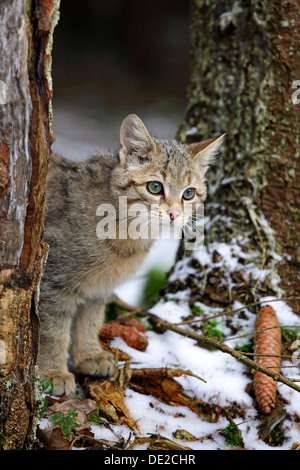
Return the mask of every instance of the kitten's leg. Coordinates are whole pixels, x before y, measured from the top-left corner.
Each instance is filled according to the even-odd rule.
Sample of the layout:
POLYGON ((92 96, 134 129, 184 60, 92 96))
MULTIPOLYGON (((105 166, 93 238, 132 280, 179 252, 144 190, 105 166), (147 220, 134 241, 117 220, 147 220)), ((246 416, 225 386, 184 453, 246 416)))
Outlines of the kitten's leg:
POLYGON ((41 379, 50 379, 53 384, 53 395, 71 395, 75 393, 75 382, 74 375, 69 372, 67 366, 67 352, 70 339, 70 329, 72 320, 72 316, 67 314, 53 315, 53 305, 47 305, 49 304, 41 301, 40 316, 41 326, 39 360, 38 360, 39 372, 41 379))
POLYGON ((71 355, 76 372, 86 375, 97 376, 110 376, 114 374, 114 360, 113 355, 109 352, 104 351, 100 344, 98 335, 102 326, 104 318, 104 305, 91 301, 79 307, 78 311, 74 320, 72 339, 72 350, 71 355))

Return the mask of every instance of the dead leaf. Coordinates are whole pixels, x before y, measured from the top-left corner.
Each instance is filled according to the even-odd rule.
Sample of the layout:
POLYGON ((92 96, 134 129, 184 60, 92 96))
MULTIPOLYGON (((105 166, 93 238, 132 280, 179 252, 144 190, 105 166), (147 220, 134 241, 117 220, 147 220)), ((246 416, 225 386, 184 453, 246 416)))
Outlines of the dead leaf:
POLYGON ((142 445, 151 442, 152 437, 135 437, 134 441, 128 446, 127 450, 132 450, 135 446, 140 445, 142 445))
POLYGON ((131 428, 135 432, 139 432, 135 422, 133 421, 127 408, 124 402, 124 393, 117 390, 117 385, 113 382, 109 380, 105 380, 103 381, 95 381, 87 384, 87 387, 91 396, 93 397, 99 407, 100 413, 104 415, 106 419, 112 422, 117 423, 122 419, 124 419, 125 424, 131 428))
POLYGON ((79 412, 86 413, 84 414, 89 414, 97 410, 98 407, 96 402, 94 400, 88 399, 68 399, 60 403, 56 403, 47 408, 51 411, 55 413, 61 411, 59 412, 66 413, 69 409, 73 409, 79 412))
POLYGON ((98 405, 94 400, 88 399, 68 399, 59 403, 57 402, 52 405, 47 410, 54 413, 58 412, 62 412, 65 416, 70 408, 77 411, 76 421, 81 425, 75 428, 78 431, 87 428, 93 424, 92 421, 89 420, 88 415, 92 413, 98 409, 98 405))
POLYGON ((156 438, 158 439, 153 440, 150 444, 148 448, 148 450, 193 450, 189 447, 185 446, 183 446, 170 440, 166 438, 160 437, 156 438))
POLYGON ((176 439, 188 441, 192 441, 197 440, 197 438, 187 431, 183 429, 177 429, 173 434, 176 439))
POLYGON ((298 450, 299 452, 300 448, 300 443, 296 442, 293 442, 291 450, 298 450))
POLYGON ((125 397, 125 393, 128 385, 132 376, 133 371, 128 363, 125 363, 124 367, 118 370, 118 371, 115 378, 115 384, 116 390, 120 393, 125 397))
POLYGON ((191 372, 190 370, 186 370, 171 368, 163 367, 165 368, 148 368, 132 369, 132 375, 134 378, 141 377, 139 378, 156 377, 168 377, 170 378, 179 377, 183 375, 186 375, 194 377, 204 382, 206 382, 205 380, 191 372))
POLYGON ((111 352, 115 357, 117 353, 117 360, 122 362, 129 361, 132 359, 130 355, 123 351, 119 349, 111 347, 109 344, 99 339, 100 343, 103 348, 104 349, 111 352))
POLYGON ((136 392, 149 394, 164 402, 174 406, 186 406, 207 421, 212 422, 216 422, 218 419, 218 414, 221 409, 217 405, 211 406, 204 402, 195 398, 191 398, 183 392, 183 387, 172 378, 166 377, 137 377, 133 375, 130 381, 130 385, 136 392))
POLYGON ((61 430, 59 425, 54 426, 43 429, 38 428, 38 438, 43 444, 46 450, 70 450, 70 442, 63 434, 61 430))
POLYGON ((192 450, 191 448, 184 446, 181 445, 174 442, 169 439, 159 435, 152 435, 149 437, 136 437, 135 439, 130 445, 127 449, 128 450, 132 450, 135 446, 139 445, 143 445, 149 443, 148 450, 192 450))

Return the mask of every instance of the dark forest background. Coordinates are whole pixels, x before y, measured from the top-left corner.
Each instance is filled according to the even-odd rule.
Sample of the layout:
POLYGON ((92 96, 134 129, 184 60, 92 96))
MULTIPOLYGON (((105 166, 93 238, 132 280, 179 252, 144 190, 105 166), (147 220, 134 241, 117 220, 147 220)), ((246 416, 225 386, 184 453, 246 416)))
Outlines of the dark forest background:
POLYGON ((155 0, 144 2, 136 0, 113 0, 102 2, 95 0, 88 0, 83 3, 77 0, 61 0, 60 20, 55 30, 53 56, 54 118, 53 127, 56 140, 52 150, 64 153, 68 158, 80 159, 85 157, 96 149, 116 148, 118 144, 120 123, 128 113, 134 112, 142 118, 157 137, 171 138, 175 136, 180 122, 184 117, 186 103, 186 90, 189 80, 189 50, 190 40, 188 3, 184 0, 155 0))

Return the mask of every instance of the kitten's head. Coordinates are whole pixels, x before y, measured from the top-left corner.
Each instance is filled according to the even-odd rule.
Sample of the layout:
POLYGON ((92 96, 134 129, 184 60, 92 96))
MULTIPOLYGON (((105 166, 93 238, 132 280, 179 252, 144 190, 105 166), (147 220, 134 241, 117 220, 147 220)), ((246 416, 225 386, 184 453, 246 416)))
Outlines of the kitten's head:
POLYGON ((142 204, 148 211, 148 217, 151 210, 151 222, 145 222, 145 227, 159 227, 160 231, 171 227, 184 228, 191 222, 192 214, 196 214, 196 209, 206 200, 206 180, 205 176, 210 164, 212 164, 221 144, 224 135, 194 144, 183 144, 175 140, 164 140, 151 137, 142 121, 134 113, 126 117, 121 126, 120 137, 119 165, 115 172, 114 184, 120 196, 126 196, 128 208, 135 204, 142 204))

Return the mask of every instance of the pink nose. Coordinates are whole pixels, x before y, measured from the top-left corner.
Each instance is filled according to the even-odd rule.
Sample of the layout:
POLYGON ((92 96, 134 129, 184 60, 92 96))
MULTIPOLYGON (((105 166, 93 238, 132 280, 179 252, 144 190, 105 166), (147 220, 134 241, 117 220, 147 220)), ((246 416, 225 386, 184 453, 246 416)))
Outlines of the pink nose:
POLYGON ((169 211, 170 219, 173 220, 174 220, 181 214, 180 211, 175 210, 171 210, 169 211))

